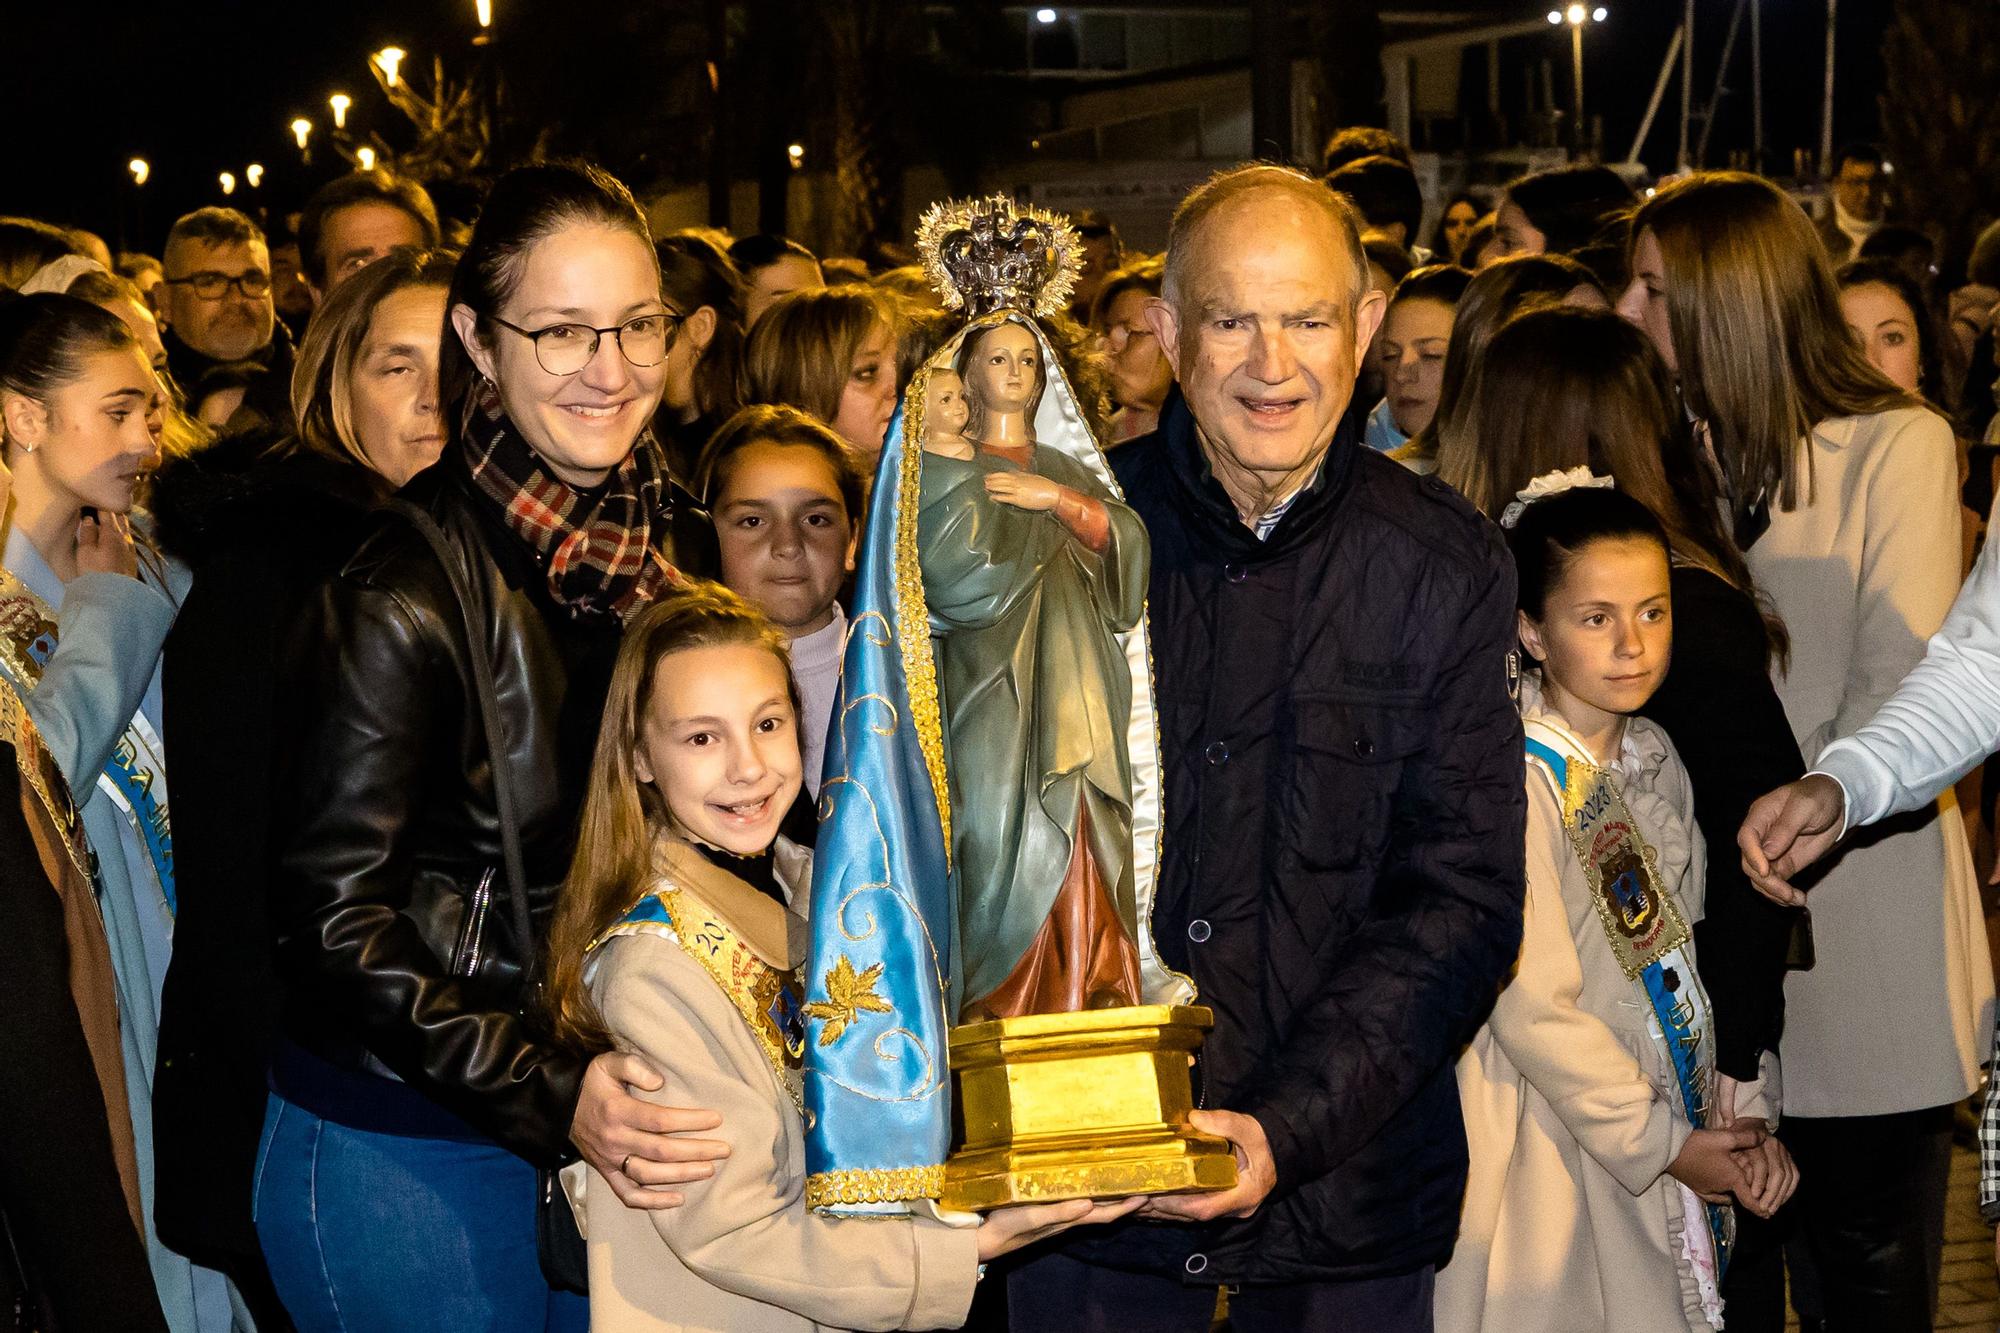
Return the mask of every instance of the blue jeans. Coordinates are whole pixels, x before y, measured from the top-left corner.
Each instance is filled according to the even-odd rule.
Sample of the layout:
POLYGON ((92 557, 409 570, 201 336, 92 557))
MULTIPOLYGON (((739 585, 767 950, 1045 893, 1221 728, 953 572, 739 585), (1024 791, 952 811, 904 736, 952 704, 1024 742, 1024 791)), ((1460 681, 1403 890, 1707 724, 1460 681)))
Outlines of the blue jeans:
POLYGON ((301 1333, 581 1333, 588 1323, 586 1298, 550 1289, 536 1258, 535 1168, 494 1144, 378 1134, 329 1122, 273 1094, 269 1098, 256 1169, 254 1220, 277 1292, 301 1333))

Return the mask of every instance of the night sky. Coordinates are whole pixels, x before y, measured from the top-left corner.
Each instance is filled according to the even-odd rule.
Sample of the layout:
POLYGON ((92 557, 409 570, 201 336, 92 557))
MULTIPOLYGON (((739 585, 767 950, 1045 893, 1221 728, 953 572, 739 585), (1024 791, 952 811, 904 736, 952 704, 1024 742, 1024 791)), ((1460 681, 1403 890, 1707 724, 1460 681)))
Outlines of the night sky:
MULTIPOLYGON (((287 210, 342 165, 331 152, 316 153, 313 169, 304 168, 286 126, 296 114, 310 117, 322 137, 331 120, 325 98, 338 89, 356 98, 351 123, 383 128, 393 142, 403 122, 382 98, 364 64, 369 52, 395 43, 424 69, 438 52, 462 70, 476 29, 472 0, 288 0, 160 0, 148 5, 104 5, 88 0, 31 0, 6 8, 7 70, 0 78, 0 108, 8 128, 0 145, 0 212, 22 212, 92 228, 156 252, 167 224, 181 211, 221 199, 216 173, 259 161, 268 169, 260 200, 240 185, 232 202, 287 210), (136 192, 124 167, 135 154, 152 162, 152 179, 136 192)), ((1612 20, 1589 34, 1587 85, 1592 110, 1607 119, 1607 147, 1622 157, 1681 7, 1672 0, 1608 0, 1612 20)), ((1765 0, 1767 139, 1779 150, 1817 142, 1823 0, 1765 0)), ((1842 0, 1839 139, 1871 134, 1880 84, 1879 38, 1893 0, 1842 0)), ((1711 161, 1748 142, 1747 27, 1733 82, 1738 91, 1719 120, 1711 161)), ((529 58, 505 44, 509 7, 563 5, 586 24, 593 7, 570 0, 494 0, 502 64, 511 80, 534 76, 529 58)), ((1707 95, 1731 0, 1700 0, 1699 96, 1707 95)), ((1671 89, 1646 159, 1658 168, 1671 156, 1678 93, 1671 89)), ((1546 12, 1540 0, 1483 0, 1500 17, 1546 12)), ((1566 50, 1551 33, 1560 99, 1566 99, 1566 50)), ((694 0, 642 0, 665 9, 694 10, 694 0)))

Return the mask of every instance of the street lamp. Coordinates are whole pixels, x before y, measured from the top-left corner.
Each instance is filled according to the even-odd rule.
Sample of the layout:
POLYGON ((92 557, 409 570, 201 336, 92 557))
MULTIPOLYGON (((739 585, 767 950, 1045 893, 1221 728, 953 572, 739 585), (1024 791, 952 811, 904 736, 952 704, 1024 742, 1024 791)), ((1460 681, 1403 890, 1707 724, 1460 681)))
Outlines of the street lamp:
POLYGON ((391 46, 373 54, 372 60, 382 72, 388 88, 393 89, 399 85, 399 66, 407 54, 402 48, 391 46))
POLYGON ((244 174, 248 185, 253 189, 260 188, 264 172, 263 166, 257 163, 253 163, 246 166, 244 174))
POLYGON ((376 167, 377 156, 375 150, 371 146, 363 145, 356 149, 356 163, 359 170, 363 172, 371 171, 376 167))
POLYGON ((786 150, 792 169, 797 170, 802 167, 805 151, 804 145, 797 143, 791 143, 786 150))
POLYGON ((219 174, 219 182, 222 192, 226 196, 233 195, 238 180, 232 172, 224 171, 219 174))
POLYGON ((329 104, 333 113, 334 124, 336 129, 344 129, 347 112, 352 103, 352 99, 344 93, 336 93, 330 97, 329 104))
POLYGON ((1037 9, 1035 15, 1037 22, 1045 26, 1055 24, 1058 18, 1057 10, 1046 7, 1037 9))
POLYGON ((483 29, 491 28, 492 19, 492 0, 475 0, 475 6, 478 25, 483 29))
POLYGON ((307 148, 308 140, 313 128, 312 123, 308 118, 300 117, 293 120, 289 127, 295 138, 297 145, 302 151, 307 148))
POLYGON ((145 158, 135 157, 128 162, 128 169, 134 180, 135 186, 143 186, 150 177, 150 164, 145 158))
POLYGON ((1608 9, 1602 5, 1591 8, 1582 3, 1571 2, 1566 9, 1548 11, 1547 18, 1551 25, 1568 25, 1571 34, 1573 89, 1572 130, 1572 149, 1574 156, 1581 158, 1585 147, 1584 110, 1583 32, 1586 23, 1601 23, 1608 19, 1608 9))

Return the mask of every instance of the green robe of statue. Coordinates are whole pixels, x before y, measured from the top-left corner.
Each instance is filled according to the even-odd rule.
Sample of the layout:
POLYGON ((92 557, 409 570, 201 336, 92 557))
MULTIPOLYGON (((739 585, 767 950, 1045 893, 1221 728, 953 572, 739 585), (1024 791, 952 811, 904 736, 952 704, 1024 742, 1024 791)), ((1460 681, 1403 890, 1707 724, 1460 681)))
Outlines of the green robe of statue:
POLYGON ((989 498, 982 479, 989 473, 1020 469, 983 449, 968 461, 928 454, 923 458, 918 533, 920 563, 937 661, 951 813, 953 862, 959 881, 957 977, 961 1005, 981 1000, 1006 981, 1047 920, 1069 869, 1079 813, 1087 810, 1090 852, 1128 939, 1138 939, 1132 849, 1132 773, 1127 743, 1133 677, 1116 635, 1137 626, 1144 612, 1150 544, 1141 520, 1078 462, 1052 448, 1036 447, 1033 471, 1103 503, 1109 517, 1109 541, 1102 553, 1089 549, 1053 513, 1024 511, 989 498))

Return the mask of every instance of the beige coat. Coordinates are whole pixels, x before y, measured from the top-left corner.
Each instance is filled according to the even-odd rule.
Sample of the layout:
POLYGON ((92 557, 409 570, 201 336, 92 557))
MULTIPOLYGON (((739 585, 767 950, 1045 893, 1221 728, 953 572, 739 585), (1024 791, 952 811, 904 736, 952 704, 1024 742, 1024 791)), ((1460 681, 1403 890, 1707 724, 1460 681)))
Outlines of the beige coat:
MULTIPOLYGON (((1959 811, 1948 789, 1934 812, 1888 820, 1850 840, 1809 894, 1818 964, 1788 975, 1786 1024, 1781 1049, 1788 1112, 1804 1116, 1879 1115, 1956 1102, 1972 1091, 1993 1021, 1993 982, 1977 886, 1959 811)), ((1776 687, 1807 760, 1867 721, 1919 659, 1956 595, 1961 565, 1956 447, 1948 424, 1928 410, 1907 409, 1822 423, 1808 444, 1815 485, 1812 501, 1791 512, 1774 512, 1770 528, 1747 552, 1753 576, 1788 625, 1792 640, 1790 670, 1776 675, 1776 687)))
MULTIPOLYGON (((1610 951, 1583 866, 1570 849, 1557 800, 1540 771, 1526 774, 1529 803, 1523 945, 1516 971, 1456 1069, 1471 1162, 1457 1248, 1437 1279, 1435 1309, 1439 1333, 1709 1333, 1692 1272, 1680 1259, 1684 1195, 1666 1171, 1691 1134, 1671 1065, 1650 1034, 1651 1009, 1610 951)), ((1692 795, 1687 776, 1664 733, 1648 721, 1632 719, 1618 769, 1619 788, 1644 838, 1655 850, 1662 887, 1674 895, 1691 924, 1698 917, 1703 869, 1702 842, 1692 835, 1692 795)), ((1760 1084, 1739 1090, 1738 1115, 1774 1115, 1760 1084)), ((1524 681, 1524 713, 1538 712, 1533 674, 1524 681)), ((1713 1048, 1705 1042, 1699 1056, 1712 1078, 1713 1048)))
MULTIPOLYGON (((679 1208, 649 1212, 627 1209, 595 1171, 579 1163, 562 1173, 587 1241, 593 1333, 678 1331, 792 1333, 821 1329, 923 1329, 959 1326, 969 1308, 978 1269, 975 1232, 925 1218, 833 1219, 806 1209, 802 1121, 790 1093, 743 1017, 712 975, 668 932, 618 936, 599 946, 588 974, 591 993, 620 1048, 641 1054, 666 1076, 663 1090, 642 1096, 661 1104, 715 1109, 732 1152, 709 1180, 681 1187, 687 1201, 679 1208)), ((658 866, 674 887, 718 915, 766 964, 793 968, 803 956, 803 922, 751 886, 709 865, 683 845, 672 845, 658 866)))

